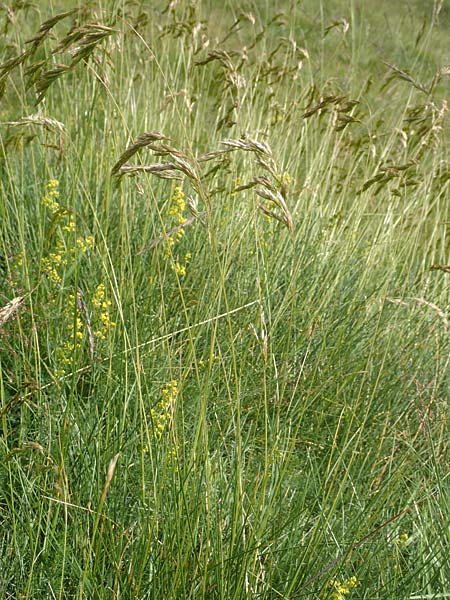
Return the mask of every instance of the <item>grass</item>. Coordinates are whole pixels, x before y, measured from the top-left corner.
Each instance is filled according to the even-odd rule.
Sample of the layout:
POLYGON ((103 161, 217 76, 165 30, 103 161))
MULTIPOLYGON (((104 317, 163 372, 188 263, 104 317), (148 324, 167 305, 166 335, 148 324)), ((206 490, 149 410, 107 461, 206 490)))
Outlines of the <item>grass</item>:
POLYGON ((449 182, 445 6, 440 2, 306 2, 279 9, 271 3, 220 3, 66 2, 12 3, 2 10, 0 181, 0 570, 1 598, 353 599, 444 598, 450 595, 449 412, 449 182))

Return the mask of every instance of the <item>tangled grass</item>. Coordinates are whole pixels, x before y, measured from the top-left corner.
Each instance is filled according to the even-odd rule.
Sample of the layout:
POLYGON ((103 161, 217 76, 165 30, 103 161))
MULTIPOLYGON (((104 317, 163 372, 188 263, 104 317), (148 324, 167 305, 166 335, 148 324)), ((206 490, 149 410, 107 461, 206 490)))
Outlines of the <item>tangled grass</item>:
POLYGON ((367 3, 305 0, 280 11, 271 3, 159 2, 43 2, 36 4, 12 0, 1 7, 0 118, 0 597, 9 598, 337 599, 447 598, 450 592, 449 537, 449 253, 448 66, 444 55, 447 9, 443 2, 378 2, 376 9, 367 3))

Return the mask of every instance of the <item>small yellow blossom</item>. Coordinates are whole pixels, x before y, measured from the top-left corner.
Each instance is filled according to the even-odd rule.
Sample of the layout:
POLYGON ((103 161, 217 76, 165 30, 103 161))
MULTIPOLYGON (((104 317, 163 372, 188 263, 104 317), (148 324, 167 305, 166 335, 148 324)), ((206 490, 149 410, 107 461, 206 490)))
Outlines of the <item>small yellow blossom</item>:
POLYGON ((68 232, 66 233, 71 233, 75 231, 75 223, 74 219, 72 215, 70 215, 66 224, 62 227, 63 231, 68 232))
POLYGON ((186 274, 186 266, 181 264, 177 261, 176 261, 173 266, 173 269, 176 274, 180 277, 184 277, 186 274))
POLYGON ((173 194, 171 198, 171 202, 168 211, 169 216, 173 217, 179 223, 185 222, 185 218, 183 217, 183 213, 185 209, 185 194, 180 186, 176 186, 173 194))
POLYGON ((52 214, 58 212, 60 208, 58 201, 56 200, 59 196, 58 188, 59 184, 58 180, 52 179, 47 183, 44 196, 42 199, 42 203, 45 207, 49 209, 52 214))
POLYGON ((405 532, 401 534, 394 541, 395 546, 400 549, 405 547, 408 545, 409 541, 409 534, 405 532))
POLYGON ((352 590, 358 586, 357 577, 353 576, 348 579, 341 582, 336 579, 331 579, 327 584, 324 591, 320 597, 324 600, 345 600, 345 597, 350 594, 352 590))
POLYGON ((105 297, 105 285, 102 283, 96 287, 96 290, 92 299, 92 303, 96 308, 100 308, 103 301, 105 297))
POLYGON ((111 320, 110 313, 110 309, 113 303, 108 299, 106 297, 106 290, 105 285, 102 283, 97 286, 92 299, 92 305, 100 312, 97 316, 100 326, 94 333, 95 337, 103 340, 107 339, 107 335, 117 324, 111 320))
POLYGON ((82 237, 76 238, 73 244, 73 240, 69 243, 65 235, 71 236, 76 229, 74 216, 61 208, 57 199, 59 196, 58 188, 59 184, 58 180, 52 179, 47 183, 44 196, 41 203, 54 215, 58 212, 58 218, 61 223, 61 228, 58 232, 58 238, 55 242, 53 249, 41 261, 43 271, 47 274, 50 281, 57 285, 61 285, 62 279, 61 272, 68 264, 76 259, 78 250, 85 254, 94 247, 94 240, 93 236, 82 237))
MULTIPOLYGON (((163 252, 169 261, 171 269, 180 278, 185 277, 187 264, 191 258, 191 253, 187 253, 183 259, 178 256, 174 250, 175 245, 185 236, 185 229, 182 228, 166 237, 163 252)), ((176 186, 171 197, 167 213, 169 217, 168 227, 172 228, 186 223, 187 219, 184 215, 186 205, 184 192, 180 186, 176 186)))
POLYGON ((82 343, 85 333, 85 327, 82 319, 78 312, 78 308, 76 298, 74 294, 68 294, 64 313, 67 324, 66 328, 67 332, 67 339, 57 351, 57 355, 60 364, 55 374, 57 377, 62 376, 66 373, 66 367, 72 363, 76 355, 82 348, 82 343))
POLYGON ((93 236, 89 236, 84 238, 82 237, 76 239, 76 246, 85 254, 88 250, 93 248, 94 244, 94 240, 93 236))
POLYGON ((170 423, 174 406, 178 392, 178 382, 175 380, 171 380, 161 392, 161 399, 154 408, 151 409, 150 414, 153 424, 155 437, 159 439, 162 435, 168 424, 170 423))
POLYGON ((293 180, 291 176, 288 172, 284 173, 284 174, 282 179, 284 184, 288 186, 292 183, 293 180))
POLYGON ((172 266, 172 270, 175 272, 178 277, 184 277, 186 274, 186 267, 192 256, 192 255, 189 251, 185 256, 183 262, 181 262, 178 260, 174 261, 171 266, 172 266))

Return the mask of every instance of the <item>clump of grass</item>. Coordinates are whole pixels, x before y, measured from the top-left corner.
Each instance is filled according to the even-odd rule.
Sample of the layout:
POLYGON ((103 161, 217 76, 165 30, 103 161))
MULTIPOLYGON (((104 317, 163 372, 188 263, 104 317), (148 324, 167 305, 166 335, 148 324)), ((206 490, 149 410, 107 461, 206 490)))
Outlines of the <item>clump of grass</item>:
POLYGON ((7 598, 342 598, 426 598, 448 593, 448 356, 449 190, 448 129, 440 2, 427 14, 414 4, 410 14, 421 14, 425 25, 413 41, 400 4, 391 3, 382 26, 373 7, 308 1, 286 13, 262 5, 248 11, 190 2, 104 4, 94 0, 81 9, 67 3, 57 15, 45 1, 36 13, 27 3, 14 3, 2 15, 3 54, 0 58, 0 87, 3 92, 0 149, 0 518, 0 596, 7 598))

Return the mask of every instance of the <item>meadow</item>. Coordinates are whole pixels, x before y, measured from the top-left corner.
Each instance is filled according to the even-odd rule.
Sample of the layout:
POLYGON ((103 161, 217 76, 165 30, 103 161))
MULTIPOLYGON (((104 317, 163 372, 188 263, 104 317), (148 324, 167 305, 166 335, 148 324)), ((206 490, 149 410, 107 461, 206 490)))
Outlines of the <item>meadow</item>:
POLYGON ((266 0, 126 0, 7 0, 0 9, 0 591, 1 599, 417 600, 450 598, 450 412, 449 408, 450 210, 448 4, 438 0, 313 0, 273 2, 266 0))

